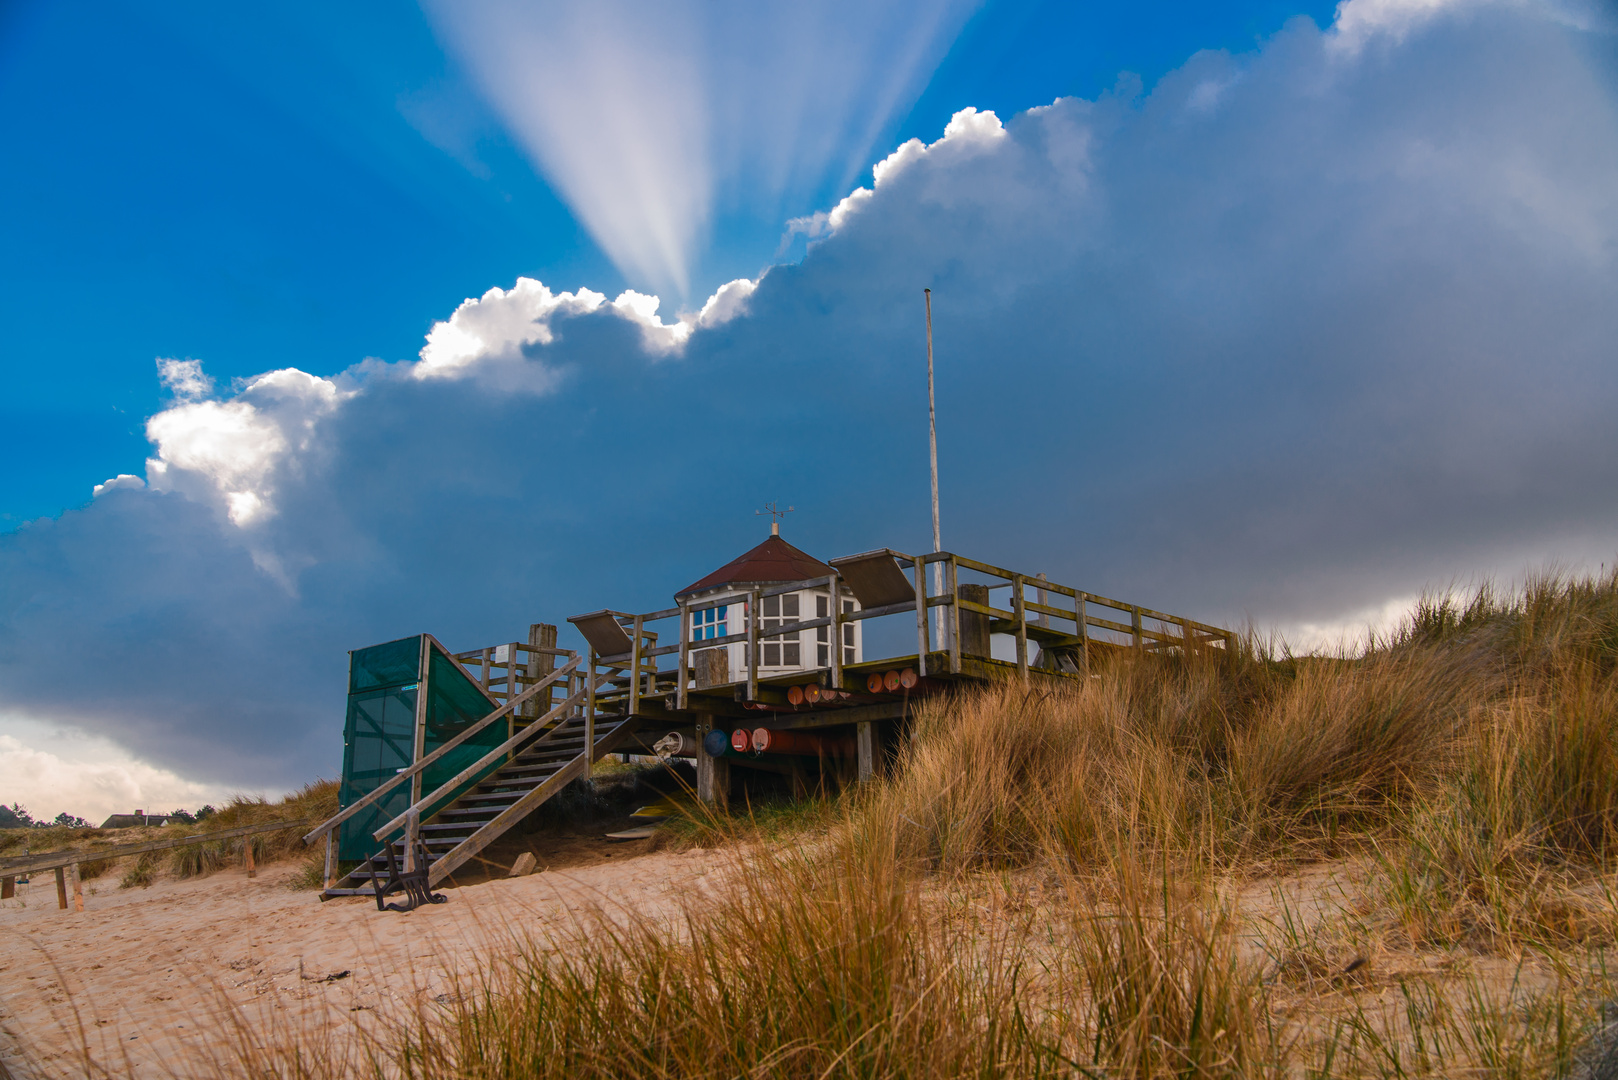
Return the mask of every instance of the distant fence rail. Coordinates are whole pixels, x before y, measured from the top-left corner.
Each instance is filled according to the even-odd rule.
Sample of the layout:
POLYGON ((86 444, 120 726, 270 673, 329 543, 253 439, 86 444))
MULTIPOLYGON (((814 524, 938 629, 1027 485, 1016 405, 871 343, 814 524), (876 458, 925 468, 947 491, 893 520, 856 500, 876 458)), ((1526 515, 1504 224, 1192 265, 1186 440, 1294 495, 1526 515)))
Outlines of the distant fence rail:
POLYGON ((218 840, 261 833, 300 829, 315 823, 317 819, 297 819, 288 821, 266 823, 155 841, 121 845, 89 850, 64 850, 11 859, 0 859, 0 876, 9 877, 156 851, 167 850, 218 840))

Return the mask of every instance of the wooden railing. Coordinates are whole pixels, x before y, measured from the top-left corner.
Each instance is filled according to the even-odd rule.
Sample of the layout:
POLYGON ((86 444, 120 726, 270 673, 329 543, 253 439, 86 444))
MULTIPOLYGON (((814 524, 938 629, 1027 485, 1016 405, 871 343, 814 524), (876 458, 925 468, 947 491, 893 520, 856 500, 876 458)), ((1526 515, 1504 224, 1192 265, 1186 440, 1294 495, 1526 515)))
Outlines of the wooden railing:
POLYGON ((645 614, 605 611, 569 621, 612 616, 630 648, 608 653, 590 649, 590 671, 604 666, 624 687, 613 694, 633 716, 644 699, 662 698, 681 711, 687 708, 691 677, 690 652, 746 642, 746 700, 758 699, 760 606, 764 598, 813 590, 828 590, 828 616, 772 624, 767 636, 790 635, 823 627, 830 628, 829 663, 823 667, 833 687, 842 688, 842 627, 865 620, 915 613, 918 675, 926 676, 929 653, 945 652, 949 673, 961 673, 962 613, 978 614, 990 619, 990 631, 1014 638, 1017 671, 1026 679, 1031 669, 1028 644, 1031 639, 1050 650, 1070 650, 1077 654, 1081 671, 1088 668, 1091 643, 1130 647, 1144 651, 1234 649, 1236 636, 1223 628, 1050 581, 1042 575, 1023 574, 947 552, 915 556, 889 551, 896 565, 911 576, 914 599, 843 612, 839 600, 852 594, 839 573, 775 586, 737 590, 645 614), (745 604, 744 630, 692 643, 692 617, 700 612, 745 604), (658 646, 648 624, 678 619, 677 644, 658 646), (989 604, 961 598, 961 586, 978 583, 988 590, 989 604), (657 657, 677 655, 674 671, 657 671, 657 657), (1011 590, 1005 607, 994 604, 996 591, 1011 590), (1058 633, 1052 622, 1071 624, 1071 632, 1058 633), (986 583, 963 581, 963 575, 989 579, 986 583), (928 591, 929 575, 936 582, 932 595, 928 591), (937 568, 932 576, 923 571, 929 565, 937 568))

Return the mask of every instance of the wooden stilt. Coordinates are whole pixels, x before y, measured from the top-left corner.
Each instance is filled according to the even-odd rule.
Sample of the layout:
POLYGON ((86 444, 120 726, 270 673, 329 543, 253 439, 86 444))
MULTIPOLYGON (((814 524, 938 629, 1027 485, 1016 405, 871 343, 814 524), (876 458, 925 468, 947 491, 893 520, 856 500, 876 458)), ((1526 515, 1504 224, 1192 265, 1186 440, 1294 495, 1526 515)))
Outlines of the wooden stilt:
MULTIPOLYGON (((729 761, 711 756, 700 746, 697 755, 697 793, 700 801, 720 811, 728 810, 729 780, 729 761)), ((696 735, 699 745, 714 726, 712 714, 698 713, 696 717, 696 735)))
POLYGON ((875 748, 875 735, 872 722, 867 721, 857 724, 856 744, 858 767, 858 780, 863 783, 873 780, 876 774, 875 748))

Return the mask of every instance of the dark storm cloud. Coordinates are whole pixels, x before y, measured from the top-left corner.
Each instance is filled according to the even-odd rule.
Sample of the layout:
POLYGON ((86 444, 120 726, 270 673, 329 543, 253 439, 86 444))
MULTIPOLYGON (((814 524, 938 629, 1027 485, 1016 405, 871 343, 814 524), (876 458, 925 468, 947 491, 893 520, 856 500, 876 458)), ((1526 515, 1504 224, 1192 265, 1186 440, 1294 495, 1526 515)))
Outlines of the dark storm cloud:
POLYGON ((1065 101, 1012 119, 960 116, 942 142, 898 150, 873 190, 799 229, 822 237, 801 264, 769 271, 733 319, 714 314, 684 336, 627 307, 521 289, 466 305, 436 339, 440 366, 368 365, 329 382, 283 373, 225 399, 180 401, 153 429, 165 461, 150 490, 110 490, 84 508, 0 538, 0 704, 19 712, 76 723, 179 770, 249 784, 291 783, 336 768, 346 649, 427 629, 458 649, 521 636, 527 624, 604 606, 647 609, 757 539, 753 509, 772 498, 798 506, 785 531, 817 555, 928 543, 921 287, 935 289, 946 547, 1159 607, 1217 620, 1325 621, 1470 571, 1618 550, 1618 130, 1610 33, 1519 7, 1481 6, 1334 34, 1297 22, 1252 56, 1200 55, 1144 96, 1127 82, 1099 102, 1065 101))

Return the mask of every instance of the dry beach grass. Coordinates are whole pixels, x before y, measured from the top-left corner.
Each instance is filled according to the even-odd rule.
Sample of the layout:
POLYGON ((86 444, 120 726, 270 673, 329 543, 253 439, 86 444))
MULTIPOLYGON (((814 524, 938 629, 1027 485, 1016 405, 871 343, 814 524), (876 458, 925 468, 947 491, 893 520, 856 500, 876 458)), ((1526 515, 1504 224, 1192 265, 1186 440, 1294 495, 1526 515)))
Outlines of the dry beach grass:
MULTIPOLYGON (((704 888, 671 850, 620 861, 579 893, 527 895, 534 878, 461 889, 443 910, 483 911, 482 935, 448 935, 414 964, 434 967, 435 993, 405 992, 358 1024, 334 1011, 229 1009, 219 1014, 206 1064, 169 1062, 173 1070, 252 1076, 1102 1076, 1558 1076, 1580 1069, 1614 990, 1605 959, 1618 931, 1612 863, 1618 838, 1618 576, 1545 576, 1510 594, 1488 589, 1424 599, 1399 631, 1338 659, 1272 655, 1250 638, 1237 656, 1122 660, 1080 686, 999 686, 922 706, 890 780, 761 819, 693 821, 682 834, 703 848, 704 888), (662 874, 670 890, 629 896, 611 882, 662 874)), ((300 904, 297 933, 309 939, 346 910, 281 892, 300 904)), ((383 926, 445 925, 442 915, 416 913, 383 926)), ((72 1067, 118 1072, 102 1057, 72 1067)))

